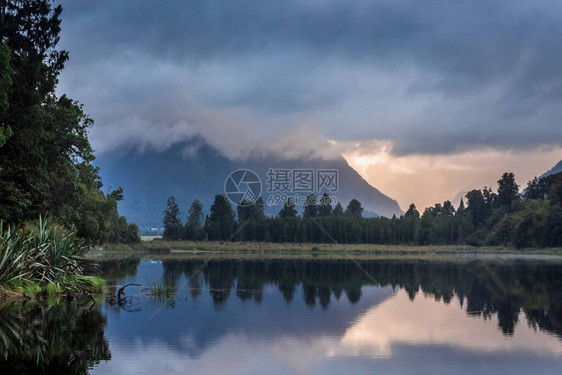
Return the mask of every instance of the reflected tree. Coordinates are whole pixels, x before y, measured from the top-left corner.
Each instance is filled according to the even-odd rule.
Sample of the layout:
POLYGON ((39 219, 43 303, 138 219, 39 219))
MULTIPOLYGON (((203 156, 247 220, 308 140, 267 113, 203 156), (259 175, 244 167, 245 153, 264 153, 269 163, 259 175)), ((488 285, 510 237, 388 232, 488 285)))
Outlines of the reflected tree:
POLYGON ((0 352, 3 356, 0 360, 0 374, 37 374, 42 373, 67 374, 87 373, 89 368, 103 360, 111 359, 108 343, 104 334, 106 319, 98 309, 81 305, 78 301, 69 302, 57 300, 50 300, 48 306, 33 301, 23 305, 0 306, 0 352))

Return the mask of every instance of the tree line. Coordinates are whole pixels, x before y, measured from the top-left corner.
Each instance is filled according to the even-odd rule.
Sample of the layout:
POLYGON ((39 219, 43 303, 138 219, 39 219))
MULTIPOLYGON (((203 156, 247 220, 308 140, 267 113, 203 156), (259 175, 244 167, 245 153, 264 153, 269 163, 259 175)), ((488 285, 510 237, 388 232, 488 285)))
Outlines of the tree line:
POLYGON ((443 245, 464 244, 474 246, 505 246, 521 248, 562 246, 562 173, 529 181, 524 192, 520 192, 513 173, 505 172, 499 180, 496 191, 489 187, 469 191, 456 209, 449 200, 427 208, 421 214, 413 203, 402 216, 367 218, 362 216, 363 207, 358 200, 352 199, 345 209, 340 203, 332 205, 328 196, 324 195, 321 199, 313 195, 309 196, 300 215, 290 199, 273 218, 264 214, 264 203, 261 197, 252 204, 237 205, 236 212, 225 195, 216 195, 209 215, 204 215, 202 202, 195 198, 190 207, 184 224, 181 219, 180 209, 173 195, 168 200, 163 220, 164 228, 163 239, 202 241, 206 240, 317 243, 352 243, 414 245, 443 245))
POLYGON ((117 211, 117 202, 123 198, 123 189, 102 191, 102 184, 98 168, 93 166, 94 152, 87 137, 87 129, 93 124, 93 120, 85 114, 82 105, 65 95, 58 96, 55 91, 59 76, 68 58, 68 51, 56 49, 59 38, 62 6, 53 6, 51 0, 5 0, 0 3, 0 220, 10 224, 17 225, 36 219, 41 215, 51 216, 53 220, 92 243, 115 242, 134 242, 140 240, 137 226, 126 221, 117 211))

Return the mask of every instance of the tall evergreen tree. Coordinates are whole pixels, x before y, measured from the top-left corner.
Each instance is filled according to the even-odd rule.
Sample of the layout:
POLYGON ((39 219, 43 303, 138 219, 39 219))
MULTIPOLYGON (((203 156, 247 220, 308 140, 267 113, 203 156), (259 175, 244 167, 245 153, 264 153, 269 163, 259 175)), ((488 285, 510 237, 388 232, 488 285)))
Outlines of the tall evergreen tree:
POLYGON ((303 214, 303 218, 312 218, 318 216, 318 211, 317 198, 314 194, 310 194, 307 198, 304 207, 303 214))
POLYGON ((265 219, 264 206, 263 198, 259 197, 254 203, 249 203, 244 201, 239 205, 237 207, 238 219, 240 223, 252 220, 255 221, 261 221, 265 219))
POLYGON ((435 239, 433 233, 435 220, 433 219, 435 216, 434 209, 428 206, 424 212, 421 217, 420 229, 418 236, 418 245, 428 245, 432 244, 435 239))
POLYGON ((186 225, 184 238, 188 240, 199 240, 203 239, 203 229, 204 221, 203 206, 202 202, 197 199, 195 199, 192 203, 188 211, 188 215, 186 225))
POLYGON ((461 198, 458 209, 457 210, 457 214, 461 215, 461 217, 464 213, 465 209, 464 201, 463 198, 461 198))
POLYGON ((467 202, 467 211, 471 216, 473 225, 476 226, 483 224, 487 217, 488 213, 488 209, 481 190, 479 189, 475 189, 470 191, 466 194, 467 202))
POLYGON ((455 212, 455 210, 452 204, 449 200, 448 200, 444 202, 442 208, 442 214, 446 216, 454 216, 455 212))
POLYGON ((493 192, 492 188, 485 186, 482 190, 482 195, 483 195, 486 206, 489 211, 496 207, 497 203, 498 203, 497 194, 493 192))
POLYGON ((209 221, 209 238, 215 240, 225 240, 230 239, 234 232, 235 228, 235 216, 228 199, 225 195, 216 195, 213 205, 211 207, 211 213, 209 221))
POLYGON ((419 213, 417 209, 416 208, 415 204, 411 203, 413 204, 410 204, 409 208, 405 214, 405 216, 418 217, 419 217, 419 213))
POLYGON ((322 217, 326 217, 331 216, 332 212, 332 210, 331 203, 332 205, 331 199, 327 193, 324 193, 320 200, 317 211, 317 216, 322 217))
POLYGON ((404 239, 406 243, 414 243, 416 239, 419 218, 420 216, 415 204, 411 203, 406 213, 405 212, 404 221, 406 227, 404 231, 405 233, 405 237, 404 239))
POLYGON ((344 211, 342 206, 341 203, 338 202, 334 208, 333 212, 333 216, 338 217, 340 217, 344 215, 344 211))
POLYGON ((189 214, 187 220, 188 224, 189 224, 194 228, 201 228, 203 225, 204 218, 203 211, 203 206, 202 202, 197 199, 195 199, 192 203, 189 210, 188 211, 189 214))
POLYGON ((345 215, 347 216, 354 217, 362 217, 363 207, 362 207, 360 202, 356 199, 352 199, 349 203, 345 211, 345 215))
POLYGON ((497 201, 500 206, 507 206, 511 208, 514 203, 519 200, 519 187, 515 181, 514 174, 506 172, 502 176, 498 182, 498 192, 497 201))
POLYGON ((175 197, 172 196, 168 198, 166 211, 165 209, 164 214, 163 222, 164 228, 163 237, 164 239, 177 240, 181 238, 182 226, 179 207, 176 202, 175 197))
POLYGON ((294 198, 288 198, 282 209, 280 211, 278 215, 279 217, 283 219, 292 218, 296 218, 297 216, 297 211, 295 208, 294 198))

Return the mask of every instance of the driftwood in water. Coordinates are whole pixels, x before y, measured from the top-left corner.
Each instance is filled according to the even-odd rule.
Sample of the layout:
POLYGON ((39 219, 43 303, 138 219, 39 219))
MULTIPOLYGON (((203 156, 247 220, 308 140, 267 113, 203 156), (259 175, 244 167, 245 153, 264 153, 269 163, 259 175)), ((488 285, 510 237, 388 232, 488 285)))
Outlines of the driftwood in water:
POLYGON ((125 288, 129 286, 141 286, 143 285, 133 283, 129 283, 120 288, 119 289, 117 295, 118 301, 121 305, 121 303, 126 301, 126 297, 124 293, 125 288))
POLYGON ((128 306, 126 305, 132 304, 134 297, 127 297, 125 294, 125 289, 129 286, 142 286, 142 285, 134 283, 130 283, 125 285, 118 289, 117 295, 115 296, 108 297, 106 300, 109 304, 113 305, 116 303, 121 307, 128 306))

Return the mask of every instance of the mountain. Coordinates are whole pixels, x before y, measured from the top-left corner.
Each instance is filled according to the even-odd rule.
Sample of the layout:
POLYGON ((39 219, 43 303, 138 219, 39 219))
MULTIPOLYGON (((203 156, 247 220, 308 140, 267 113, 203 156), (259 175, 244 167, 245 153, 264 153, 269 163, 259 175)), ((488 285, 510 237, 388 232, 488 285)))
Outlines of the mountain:
POLYGON ((560 160, 553 168, 546 172, 542 174, 539 178, 539 179, 547 176, 561 172, 562 172, 562 160, 560 160))
MULTIPOLYGON (((192 200, 196 198, 203 202, 205 211, 208 212, 216 194, 224 194, 226 178, 234 171, 241 168, 249 169, 255 172, 261 181, 263 197, 266 203, 269 195, 266 191, 267 185, 267 173, 268 169, 334 169, 338 171, 339 189, 334 195, 345 208, 351 199, 356 198, 361 202, 365 210, 363 216, 388 216, 403 214, 397 202, 370 185, 341 157, 332 161, 320 159, 306 160, 278 160, 271 158, 266 158, 241 161, 232 161, 207 145, 199 147, 195 155, 186 156, 185 149, 191 146, 188 142, 173 146, 162 152, 147 150, 140 152, 136 150, 120 151, 104 154, 96 159, 96 163, 101 169, 100 173, 106 189, 123 187, 125 199, 119 203, 119 212, 141 228, 162 227, 162 214, 169 196, 175 196, 184 219, 192 200)), ((265 205, 265 210, 267 215, 276 215, 282 207, 265 205)), ((310 193, 298 193, 304 197, 310 193)), ((302 213, 302 206, 297 208, 302 213)))

